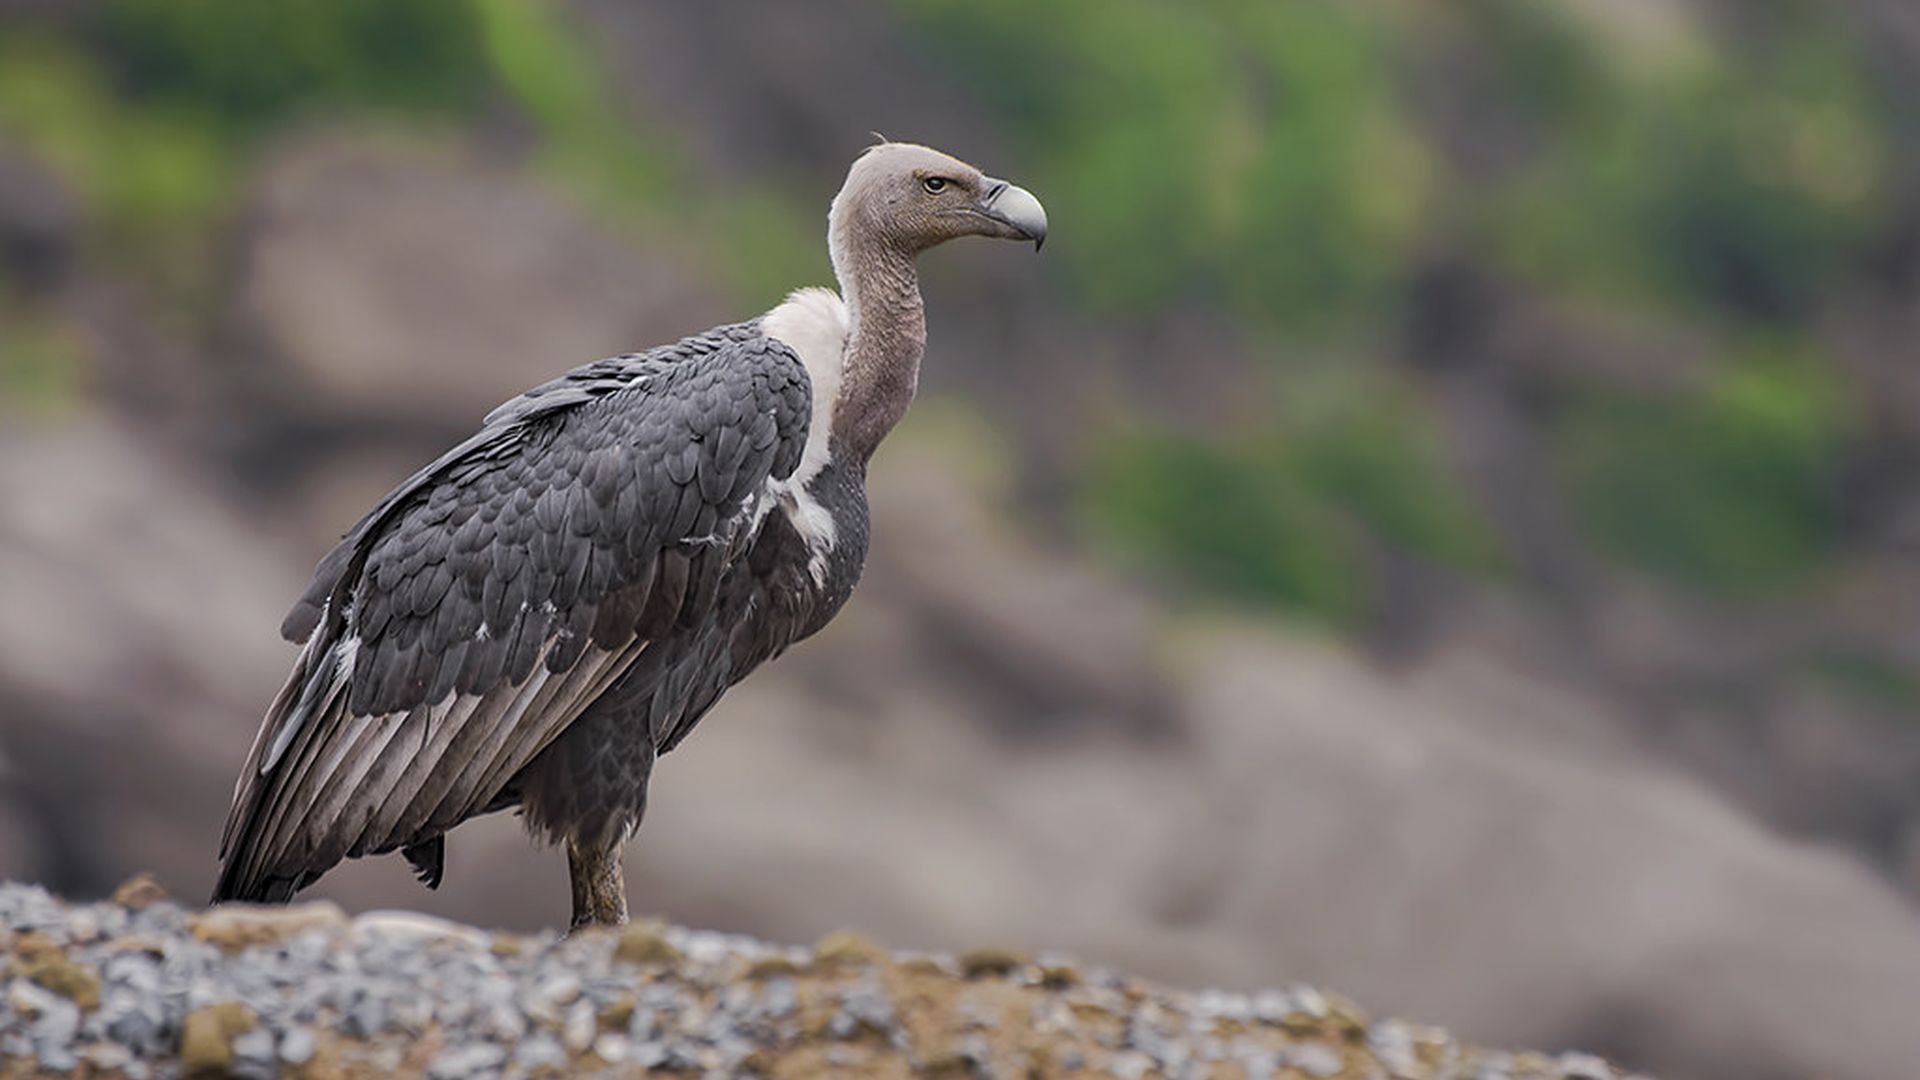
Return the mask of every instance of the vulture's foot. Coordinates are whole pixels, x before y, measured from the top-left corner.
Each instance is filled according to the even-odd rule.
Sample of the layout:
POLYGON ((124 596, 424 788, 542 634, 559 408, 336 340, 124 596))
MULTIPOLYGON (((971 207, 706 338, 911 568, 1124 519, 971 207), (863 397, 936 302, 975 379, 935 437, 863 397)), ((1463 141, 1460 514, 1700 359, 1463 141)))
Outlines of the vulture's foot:
POLYGON ((576 840, 566 841, 573 903, 570 930, 591 926, 619 926, 629 921, 620 844, 607 849, 582 847, 576 840))

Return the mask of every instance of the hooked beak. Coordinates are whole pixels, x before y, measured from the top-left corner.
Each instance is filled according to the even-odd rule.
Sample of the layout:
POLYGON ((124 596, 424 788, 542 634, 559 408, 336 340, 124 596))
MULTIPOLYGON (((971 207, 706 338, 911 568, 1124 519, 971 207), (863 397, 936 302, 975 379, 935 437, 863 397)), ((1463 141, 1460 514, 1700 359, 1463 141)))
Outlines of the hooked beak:
POLYGON ((1042 246, 1047 234, 1047 217, 1042 205, 1028 190, 1004 181, 989 178, 979 209, 981 214, 1009 230, 1002 234, 1005 238, 1033 240, 1037 252, 1042 246))

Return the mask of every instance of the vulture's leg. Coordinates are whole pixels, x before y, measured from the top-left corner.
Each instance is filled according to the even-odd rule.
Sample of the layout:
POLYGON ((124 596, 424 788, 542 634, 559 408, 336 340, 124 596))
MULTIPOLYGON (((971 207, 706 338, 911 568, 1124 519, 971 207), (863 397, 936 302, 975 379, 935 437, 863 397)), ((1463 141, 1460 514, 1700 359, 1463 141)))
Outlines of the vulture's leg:
POLYGON ((644 816, 648 783, 655 755, 645 713, 639 711, 647 702, 620 693, 618 685, 593 703, 530 763, 512 785, 522 792, 526 823, 536 834, 565 842, 571 883, 572 928, 621 925, 628 917, 621 852, 644 816))
POLYGON ((589 926, 617 926, 627 922, 628 915, 622 859, 623 841, 606 846, 586 844, 570 837, 566 842, 572 893, 571 928, 575 930, 589 926))

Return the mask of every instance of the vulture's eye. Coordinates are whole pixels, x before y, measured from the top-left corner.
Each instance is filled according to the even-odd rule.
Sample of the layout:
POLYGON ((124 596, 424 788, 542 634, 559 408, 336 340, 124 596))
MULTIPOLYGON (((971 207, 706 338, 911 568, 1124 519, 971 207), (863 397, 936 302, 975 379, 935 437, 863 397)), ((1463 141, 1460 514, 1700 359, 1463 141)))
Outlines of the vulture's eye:
POLYGON ((935 176, 931 176, 923 179, 923 186, 928 193, 933 194, 938 194, 947 186, 947 180, 941 177, 935 176))

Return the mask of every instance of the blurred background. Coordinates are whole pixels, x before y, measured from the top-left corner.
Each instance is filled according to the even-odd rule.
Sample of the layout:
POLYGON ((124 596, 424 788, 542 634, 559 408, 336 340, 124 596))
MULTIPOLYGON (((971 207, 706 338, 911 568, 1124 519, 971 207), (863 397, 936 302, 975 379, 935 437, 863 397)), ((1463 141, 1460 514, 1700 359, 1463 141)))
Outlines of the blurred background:
MULTIPOLYGON (((568 366, 749 316, 797 285, 826 282, 824 207, 871 132, 935 144, 1034 189, 1054 219, 1047 252, 958 244, 923 260, 932 336, 919 405, 876 462, 874 556, 861 594, 832 627, 734 692, 657 774, 649 820, 629 859, 636 909, 797 943, 848 925, 903 947, 1025 944, 1192 985, 1319 984, 1483 1042, 1592 1049, 1675 1079, 1920 1076, 1920 10, 1906 0, 1468 0, 1425 2, 850 0, 632 4, 615 0, 0 0, 0 873, 88 897, 145 868, 190 901, 204 895, 234 772, 294 653, 274 631, 316 557, 394 482, 468 432, 491 405, 568 366)), ((500 816, 456 832, 442 892, 419 890, 396 858, 344 866, 312 894, 523 929, 556 924, 567 904, 563 863, 500 816)))

